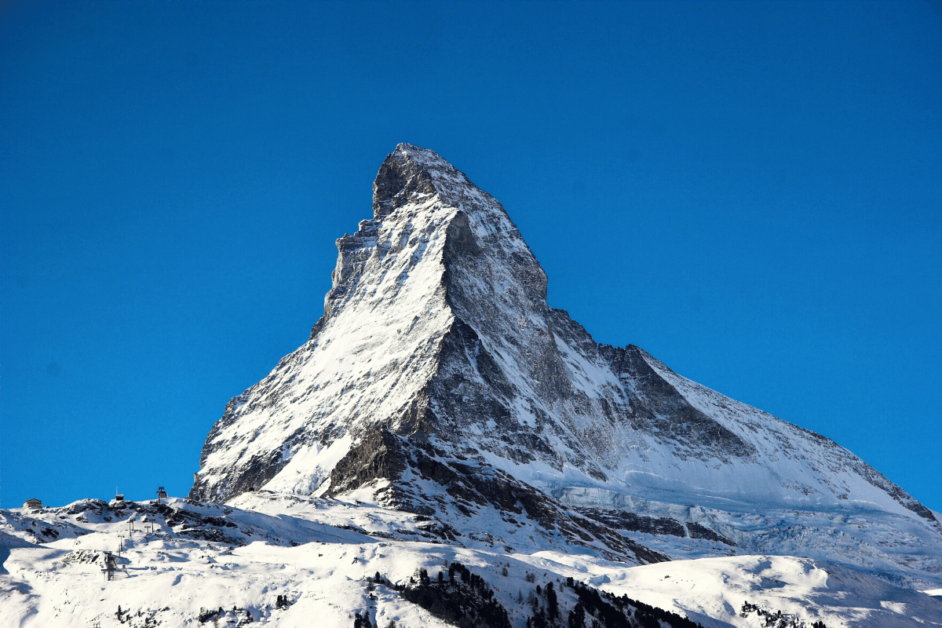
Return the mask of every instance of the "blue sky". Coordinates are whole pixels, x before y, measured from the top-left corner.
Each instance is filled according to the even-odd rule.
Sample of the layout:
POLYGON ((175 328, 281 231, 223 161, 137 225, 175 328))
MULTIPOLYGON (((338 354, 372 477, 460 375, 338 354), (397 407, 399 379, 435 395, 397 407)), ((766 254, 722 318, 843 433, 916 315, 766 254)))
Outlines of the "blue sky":
POLYGON ((158 484, 181 496, 189 489, 206 434, 229 399, 265 376, 281 357, 303 343, 321 312, 336 254, 333 241, 370 215, 371 182, 384 156, 403 141, 434 149, 502 202, 548 273, 550 305, 567 310, 602 343, 639 345, 685 376, 838 441, 935 510, 942 510, 942 35, 942 5, 932 2, 344 3, 310 2, 12 2, 0 23, 0 499, 9 508, 34 495, 51 504, 112 495, 116 485, 132 499, 151 498, 158 484))

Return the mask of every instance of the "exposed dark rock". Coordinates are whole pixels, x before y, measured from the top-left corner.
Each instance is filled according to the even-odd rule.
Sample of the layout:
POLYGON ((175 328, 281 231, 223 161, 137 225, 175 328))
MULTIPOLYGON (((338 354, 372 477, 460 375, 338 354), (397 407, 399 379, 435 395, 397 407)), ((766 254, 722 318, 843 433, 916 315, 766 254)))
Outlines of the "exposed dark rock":
POLYGON ((429 170, 413 160, 408 159, 402 152, 396 151, 388 155, 380 167, 373 185, 373 205, 374 219, 379 219, 391 213, 396 209, 409 202, 418 194, 434 194, 436 190, 429 170))
POLYGON ((735 547, 736 545, 734 542, 702 525, 695 522, 688 522, 686 526, 692 538, 699 538, 718 542, 735 547))
POLYGON ((328 496, 334 496, 343 492, 358 488, 376 479, 398 480, 406 466, 400 440, 386 429, 376 428, 366 434, 357 446, 353 447, 337 464, 331 472, 331 482, 328 496))
POLYGON ((636 532, 641 532, 658 535, 668 535, 678 537, 686 537, 687 535, 683 524, 674 519, 666 518, 655 518, 638 515, 634 513, 618 510, 608 510, 584 508, 579 508, 580 512, 597 521, 615 529, 636 532))

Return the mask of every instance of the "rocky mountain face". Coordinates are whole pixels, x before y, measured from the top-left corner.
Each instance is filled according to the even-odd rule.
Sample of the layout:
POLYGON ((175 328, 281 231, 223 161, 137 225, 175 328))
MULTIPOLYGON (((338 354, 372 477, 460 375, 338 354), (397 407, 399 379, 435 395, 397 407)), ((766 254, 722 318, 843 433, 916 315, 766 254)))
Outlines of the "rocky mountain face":
MULTIPOLYGON (((373 185, 373 218, 361 221, 356 233, 337 239, 339 255, 322 316, 305 344, 283 359, 265 379, 233 399, 208 435, 190 498, 221 503, 259 491, 360 501, 450 522, 456 544, 476 538, 514 548, 529 543, 551 547, 578 547, 630 562, 656 562, 668 556, 642 546, 629 532, 711 540, 715 552, 762 542, 743 522, 759 513, 826 513, 830 516, 891 518, 915 530, 889 565, 908 565, 920 545, 941 540, 940 527, 930 511, 887 478, 836 443, 687 380, 638 347, 619 348, 596 343, 583 327, 546 302, 547 277, 500 203, 432 151, 401 143, 384 161, 373 185)), ((921 562, 915 571, 942 569, 941 550, 921 562)), ((823 539, 828 533, 825 525, 809 535, 823 539)))

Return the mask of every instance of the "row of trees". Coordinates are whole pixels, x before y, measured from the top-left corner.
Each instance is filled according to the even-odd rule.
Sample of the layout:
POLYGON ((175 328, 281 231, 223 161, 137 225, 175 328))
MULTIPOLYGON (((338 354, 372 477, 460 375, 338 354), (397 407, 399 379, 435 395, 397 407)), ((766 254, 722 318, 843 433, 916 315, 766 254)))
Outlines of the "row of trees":
MULTIPOLYGON (((397 592, 406 600, 421 607, 434 616, 460 628, 512 628, 507 611, 495 598, 494 591, 483 577, 472 572, 460 562, 454 562, 449 565, 447 578, 441 570, 435 578, 430 577, 426 569, 419 569, 406 585, 391 584, 377 572, 373 578, 368 578, 367 589, 372 593, 376 584, 382 584, 397 592)), ((373 628, 368 613, 356 613, 354 617, 354 628, 373 628)))
POLYGON ((403 598, 425 609, 432 615, 461 628, 476 628, 480 627, 501 628, 511 628, 508 612, 495 598, 493 590, 484 578, 470 571, 466 566, 457 561, 449 564, 447 580, 443 572, 439 572, 436 579, 430 578, 426 570, 422 568, 418 574, 418 582, 411 586, 405 588, 400 592, 403 598))
MULTIPOLYGON (((532 613, 526 622, 527 628, 628 628, 703 628, 699 624, 677 614, 622 596, 618 596, 593 588, 570 577, 566 581, 564 589, 573 591, 576 602, 566 616, 560 607, 560 593, 552 581, 542 586, 538 584, 528 598, 532 613)), ((511 628, 508 611, 497 601, 493 589, 485 579, 459 562, 454 562, 447 566, 447 572, 440 571, 432 578, 425 569, 419 569, 406 585, 391 584, 377 572, 374 578, 368 578, 367 587, 371 597, 376 584, 382 584, 399 593, 403 599, 421 607, 434 616, 459 628, 511 628)), ((354 628, 373 628, 368 613, 357 613, 354 618, 354 628)), ((518 594, 518 601, 524 601, 518 594)))
MULTIPOLYGON (((772 611, 758 605, 745 601, 742 606, 740 616, 744 618, 753 613, 761 617, 765 617, 765 625, 769 628, 804 628, 808 625, 796 616, 784 614, 781 610, 777 611, 772 611)), ((810 628, 828 628, 823 621, 818 620, 812 623, 810 628)))
POLYGON ((700 624, 674 613, 629 598, 625 595, 617 596, 594 588, 580 582, 575 582, 570 576, 565 584, 575 592, 578 602, 569 614, 568 621, 569 628, 587 628, 587 622, 591 621, 592 627, 617 628, 660 628, 665 624, 674 628, 703 628, 700 624))

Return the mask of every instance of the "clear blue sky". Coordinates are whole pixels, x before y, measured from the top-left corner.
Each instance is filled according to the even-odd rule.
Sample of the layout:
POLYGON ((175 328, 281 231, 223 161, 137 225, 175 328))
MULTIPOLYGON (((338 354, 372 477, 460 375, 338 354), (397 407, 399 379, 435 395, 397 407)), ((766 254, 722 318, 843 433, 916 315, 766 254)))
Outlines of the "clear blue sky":
POLYGON ((433 148, 502 202, 548 273, 550 305, 567 310, 602 343, 640 345, 685 376, 838 441, 937 511, 942 501, 942 2, 609 3, 12 2, 0 14, 0 477, 3 507, 36 496, 52 504, 112 495, 116 484, 133 499, 150 499, 159 483, 178 496, 188 492, 206 434, 229 400, 267 374, 280 358, 304 342, 321 311, 336 256, 334 240, 370 216, 371 182, 383 157, 402 141, 433 148))

